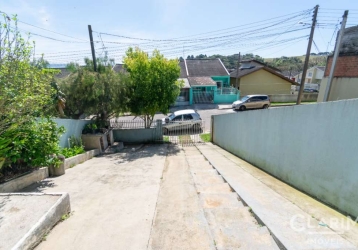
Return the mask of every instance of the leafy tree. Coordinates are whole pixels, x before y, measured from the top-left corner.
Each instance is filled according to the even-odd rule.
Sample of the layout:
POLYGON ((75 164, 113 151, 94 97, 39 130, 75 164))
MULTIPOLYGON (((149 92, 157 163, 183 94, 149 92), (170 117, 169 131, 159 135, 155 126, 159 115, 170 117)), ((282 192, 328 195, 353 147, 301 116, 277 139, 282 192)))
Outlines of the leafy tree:
POLYGON ((53 78, 55 71, 38 67, 31 62, 32 52, 32 44, 23 38, 18 31, 16 15, 11 18, 3 14, 3 21, 0 21, 0 116, 0 171, 8 156, 9 152, 12 152, 15 146, 16 138, 23 138, 27 136, 25 128, 37 118, 48 114, 51 107, 53 90, 50 83, 53 78))
POLYGON ((91 115, 91 114, 96 115, 97 119, 101 126, 104 126, 109 117, 119 113, 125 109, 125 100, 126 102, 124 83, 127 77, 112 70, 113 63, 109 61, 107 62, 100 60, 97 63, 97 72, 94 72, 93 67, 93 62, 85 57, 85 66, 83 67, 73 63, 69 64, 67 68, 73 72, 70 76, 60 81, 59 86, 66 98, 66 107, 64 110, 65 114, 75 119, 79 119, 82 115, 86 114, 91 115))
POLYGON ((165 114, 169 112, 169 105, 174 103, 179 94, 183 83, 178 81, 180 73, 180 68, 177 60, 173 59, 171 60, 167 59, 157 50, 154 51, 151 56, 137 48, 129 48, 126 52, 124 59, 125 68, 129 73, 129 81, 127 85, 128 95, 128 100, 127 107, 131 113, 142 118, 145 122, 145 127, 149 128, 153 120, 155 113, 159 111, 165 114))

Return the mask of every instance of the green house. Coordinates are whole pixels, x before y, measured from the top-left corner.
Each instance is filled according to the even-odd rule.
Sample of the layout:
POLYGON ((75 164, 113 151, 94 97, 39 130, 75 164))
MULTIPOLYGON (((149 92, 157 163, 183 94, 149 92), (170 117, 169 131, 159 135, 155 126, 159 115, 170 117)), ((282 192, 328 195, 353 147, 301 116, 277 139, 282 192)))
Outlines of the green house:
POLYGON ((189 105, 203 103, 212 103, 216 104, 225 103, 231 103, 239 99, 239 91, 230 86, 230 75, 223 64, 220 59, 188 59, 180 62, 181 72, 180 79, 184 81, 184 87, 183 87, 175 105, 179 106, 182 105, 189 105))

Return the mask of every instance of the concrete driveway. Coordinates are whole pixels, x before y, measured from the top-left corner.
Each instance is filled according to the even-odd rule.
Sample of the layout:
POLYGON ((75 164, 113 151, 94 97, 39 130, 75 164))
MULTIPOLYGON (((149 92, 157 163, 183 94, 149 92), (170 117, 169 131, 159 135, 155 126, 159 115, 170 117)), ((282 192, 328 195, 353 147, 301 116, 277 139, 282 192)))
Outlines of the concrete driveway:
POLYGON ((28 187, 23 191, 60 192, 68 192, 70 196, 72 213, 70 217, 57 225, 36 249, 141 249, 147 248, 164 166, 167 153, 167 145, 153 145, 142 148, 136 152, 129 148, 120 153, 95 158, 84 163, 67 170, 65 175, 55 178, 49 178, 36 185, 28 187))

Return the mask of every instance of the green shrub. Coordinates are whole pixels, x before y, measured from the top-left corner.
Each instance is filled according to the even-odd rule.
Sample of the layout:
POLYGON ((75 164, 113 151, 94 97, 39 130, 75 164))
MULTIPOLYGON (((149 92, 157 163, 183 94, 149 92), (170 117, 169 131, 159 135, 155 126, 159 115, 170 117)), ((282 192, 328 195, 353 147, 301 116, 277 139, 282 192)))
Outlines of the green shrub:
POLYGON ((69 158, 77 155, 80 154, 84 153, 85 151, 83 147, 84 146, 74 146, 70 148, 62 148, 60 152, 64 157, 65 155, 65 158, 69 158))
POLYGON ((11 139, 11 143, 9 145, 9 150, 5 152, 4 157, 6 159, 5 166, 8 166, 12 164, 22 164, 35 167, 52 165, 58 158, 53 156, 59 154, 59 139, 61 134, 65 131, 63 127, 58 128, 56 123, 48 118, 40 121, 31 121, 24 124, 20 127, 6 131, 7 132, 1 135, 4 140, 11 139))

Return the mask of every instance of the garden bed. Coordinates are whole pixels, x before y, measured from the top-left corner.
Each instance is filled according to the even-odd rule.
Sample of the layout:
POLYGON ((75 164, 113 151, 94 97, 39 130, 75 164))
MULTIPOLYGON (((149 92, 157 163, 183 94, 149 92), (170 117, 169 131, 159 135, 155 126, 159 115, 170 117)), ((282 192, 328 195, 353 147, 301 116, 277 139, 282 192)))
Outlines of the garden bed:
POLYGON ((48 177, 49 176, 49 172, 47 167, 42 167, 44 168, 35 169, 28 173, 29 174, 24 174, 18 178, 14 178, 4 183, 0 184, 0 193, 6 193, 15 192, 20 190, 38 181, 40 181, 48 177))
POLYGON ((68 158, 66 158, 64 163, 65 165, 65 169, 71 168, 76 165, 84 162, 94 157, 95 156, 100 154, 100 150, 98 149, 93 149, 81 154, 68 158))

